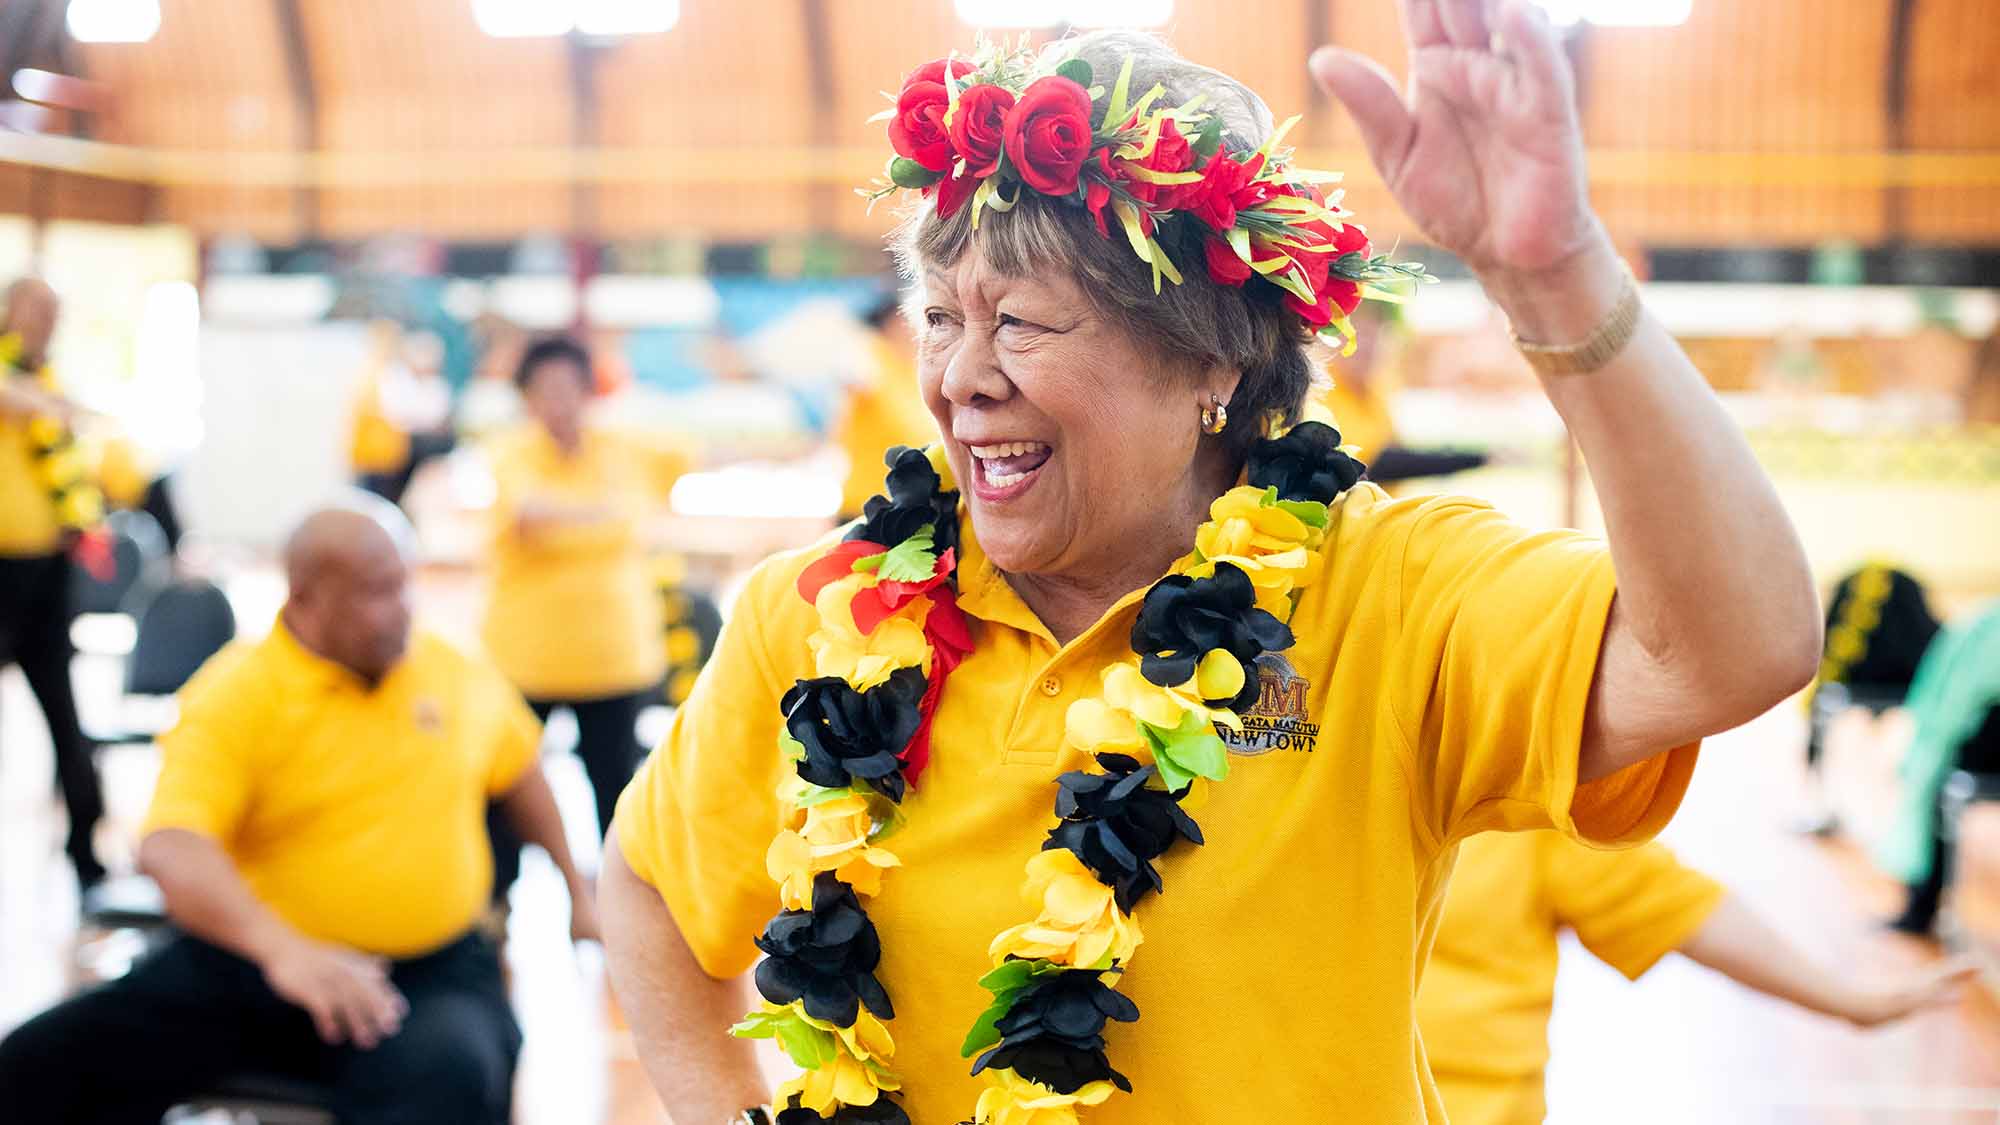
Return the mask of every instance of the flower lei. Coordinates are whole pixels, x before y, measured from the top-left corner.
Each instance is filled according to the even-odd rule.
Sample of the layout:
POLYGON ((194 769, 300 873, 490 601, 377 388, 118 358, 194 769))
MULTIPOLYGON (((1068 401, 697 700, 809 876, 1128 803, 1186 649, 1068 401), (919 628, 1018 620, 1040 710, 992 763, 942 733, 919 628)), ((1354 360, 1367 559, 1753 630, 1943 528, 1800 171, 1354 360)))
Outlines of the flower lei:
MULTIPOLYGON (((1075 702, 1065 716, 1065 740, 1096 764, 1057 778, 1056 825, 1028 867, 1024 894, 1037 916, 996 936, 989 949, 994 967, 980 982, 994 997, 965 1040, 963 1052, 988 1079, 972 1120, 978 1125, 1076 1125, 1078 1112, 1132 1086, 1106 1059, 1105 1024, 1137 1020, 1139 1009, 1114 987, 1143 939, 1135 908, 1164 884, 1153 862, 1182 840, 1199 845, 1203 835, 1181 804, 1198 783, 1225 779, 1228 759, 1217 726, 1240 728, 1239 713, 1258 699, 1257 658, 1292 645, 1289 620, 1299 591, 1317 578, 1331 503, 1364 472, 1329 424, 1308 421, 1251 446, 1246 480, 1214 501, 1189 553, 1147 591, 1131 635, 1135 657, 1104 670, 1101 696, 1075 702)), ((901 820, 901 802, 929 759, 931 723, 945 680, 973 646, 955 595, 957 499, 942 452, 897 448, 888 453, 887 495, 872 498, 844 541, 802 571, 796 587, 818 612, 819 627, 807 640, 816 671, 785 694, 781 748, 795 766, 777 790, 783 823, 766 856, 783 908, 755 942, 765 955, 754 976, 765 1003, 732 1029, 738 1036, 774 1038, 804 1073, 778 1088, 778 1125, 909 1125, 892 1069, 891 999, 877 977, 881 943, 861 904, 900 861, 882 845, 901 820)))
POLYGON ((1307 327, 1351 353, 1354 343, 1349 317, 1364 296, 1401 302, 1403 283, 1430 279, 1421 266, 1370 255, 1368 236, 1323 186, 1340 182, 1340 174, 1293 167, 1283 139, 1300 118, 1288 118, 1255 153, 1225 151, 1222 118, 1201 111, 1202 97, 1172 108, 1155 105, 1165 92, 1158 84, 1133 101, 1129 57, 1107 94, 1085 59, 1070 56, 1052 65, 1026 47, 1010 50, 982 42, 970 59, 954 55, 925 64, 907 75, 893 108, 881 114, 895 153, 883 179, 861 193, 873 202, 901 190, 921 191, 947 219, 969 202, 975 230, 984 210, 1011 211, 1026 190, 1085 207, 1103 237, 1110 238, 1109 211, 1140 260, 1150 265, 1156 294, 1164 280, 1180 285, 1183 276, 1159 236, 1177 231, 1182 247, 1197 241, 1210 279, 1236 288, 1256 280, 1274 287, 1307 327))
MULTIPOLYGON (((67 531, 89 532, 103 519, 103 501, 100 491, 90 479, 83 454, 72 429, 58 417, 38 415, 27 420, 27 430, 36 480, 48 495, 60 526, 67 531)), ((0 334, 0 378, 22 377, 32 380, 39 389, 53 391, 58 388, 52 370, 45 365, 38 370, 22 366, 22 341, 16 333, 0 334)))

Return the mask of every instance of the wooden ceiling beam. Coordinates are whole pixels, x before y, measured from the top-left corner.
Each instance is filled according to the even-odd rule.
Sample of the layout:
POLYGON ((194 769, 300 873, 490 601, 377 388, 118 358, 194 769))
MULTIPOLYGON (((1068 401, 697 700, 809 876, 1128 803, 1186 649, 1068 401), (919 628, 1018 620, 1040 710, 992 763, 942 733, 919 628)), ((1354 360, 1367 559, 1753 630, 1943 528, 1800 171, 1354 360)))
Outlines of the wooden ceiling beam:
MULTIPOLYGON (((302 155, 316 153, 322 148, 319 86, 308 41, 300 0, 273 0, 281 55, 284 59, 295 122, 295 147, 302 155)), ((303 181, 294 189, 294 210, 301 237, 307 239, 316 238, 321 228, 321 199, 319 186, 303 181)))

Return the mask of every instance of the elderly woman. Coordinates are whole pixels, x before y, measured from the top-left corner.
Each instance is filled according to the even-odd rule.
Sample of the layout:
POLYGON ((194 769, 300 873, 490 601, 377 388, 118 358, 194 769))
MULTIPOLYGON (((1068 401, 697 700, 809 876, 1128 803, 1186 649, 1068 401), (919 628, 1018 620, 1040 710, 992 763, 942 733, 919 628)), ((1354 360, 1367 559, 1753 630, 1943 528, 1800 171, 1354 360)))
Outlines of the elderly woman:
POLYGON ((677 1121, 1091 1123, 1444 1120, 1413 1019, 1414 994, 1459 839, 1483 831, 1554 827, 1577 839, 1618 846, 1647 838, 1677 806, 1695 763, 1696 743, 1771 706, 1810 679, 1817 656, 1815 593, 1789 523, 1739 435, 1669 335, 1641 310, 1630 278, 1588 208, 1570 78, 1559 45, 1529 4, 1411 0, 1412 98, 1400 98, 1379 68, 1327 51, 1312 60, 1318 79, 1349 105, 1403 208, 1440 244, 1463 258, 1511 321, 1590 462, 1611 538, 1531 532, 1458 498, 1397 501, 1357 479, 1324 424, 1294 422, 1311 386, 1305 345, 1384 267, 1290 165, 1255 94, 1147 39, 1099 33, 1058 43, 1040 58, 989 52, 912 72, 889 127, 897 186, 926 192, 900 243, 919 287, 920 385, 944 439, 931 455, 892 454, 887 494, 836 547, 828 544, 760 566, 692 697, 623 798, 600 888, 613 976, 652 1080, 677 1121), (741 1037, 770 1035, 804 1071, 771 1094, 741 1037))

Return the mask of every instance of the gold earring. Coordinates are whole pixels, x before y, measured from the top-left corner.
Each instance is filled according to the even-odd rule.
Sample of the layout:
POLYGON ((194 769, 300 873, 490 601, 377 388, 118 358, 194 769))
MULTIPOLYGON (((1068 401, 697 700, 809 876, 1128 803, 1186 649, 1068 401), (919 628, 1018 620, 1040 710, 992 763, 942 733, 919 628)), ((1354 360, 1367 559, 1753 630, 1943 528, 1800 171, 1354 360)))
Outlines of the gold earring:
POLYGON ((1220 434, 1227 426, 1227 408, 1216 395, 1211 394, 1211 406, 1203 408, 1201 412, 1201 427, 1204 433, 1212 435, 1220 434))

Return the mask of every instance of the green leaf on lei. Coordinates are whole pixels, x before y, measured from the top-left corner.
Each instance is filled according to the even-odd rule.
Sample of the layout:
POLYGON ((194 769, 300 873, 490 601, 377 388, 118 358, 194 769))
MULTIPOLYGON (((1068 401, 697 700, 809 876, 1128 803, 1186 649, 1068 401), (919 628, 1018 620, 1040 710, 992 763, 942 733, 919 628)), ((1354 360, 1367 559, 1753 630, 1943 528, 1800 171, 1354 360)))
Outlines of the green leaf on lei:
POLYGON ((1325 528, 1329 522, 1329 513, 1325 504, 1313 501, 1279 500, 1274 506, 1289 513, 1308 526, 1316 528, 1325 528))
POLYGON ((1138 726, 1152 748, 1160 777, 1170 790, 1180 790, 1197 777, 1220 781, 1227 776, 1227 750, 1212 724, 1193 713, 1187 713, 1177 728, 1169 730, 1141 721, 1138 726))
POLYGON ((926 524, 920 531, 893 547, 883 555, 870 557, 883 560, 877 566, 879 578, 886 581, 922 582, 930 579, 934 574, 938 557, 934 549, 933 528, 926 524))
POLYGON ((989 971, 978 983, 995 994, 993 1001, 980 1015, 969 1032, 961 1049, 962 1057, 971 1058, 1002 1040, 996 1024, 1010 1010, 1018 994, 1037 978, 1065 971, 1064 967, 1045 960, 1012 959, 989 971))

